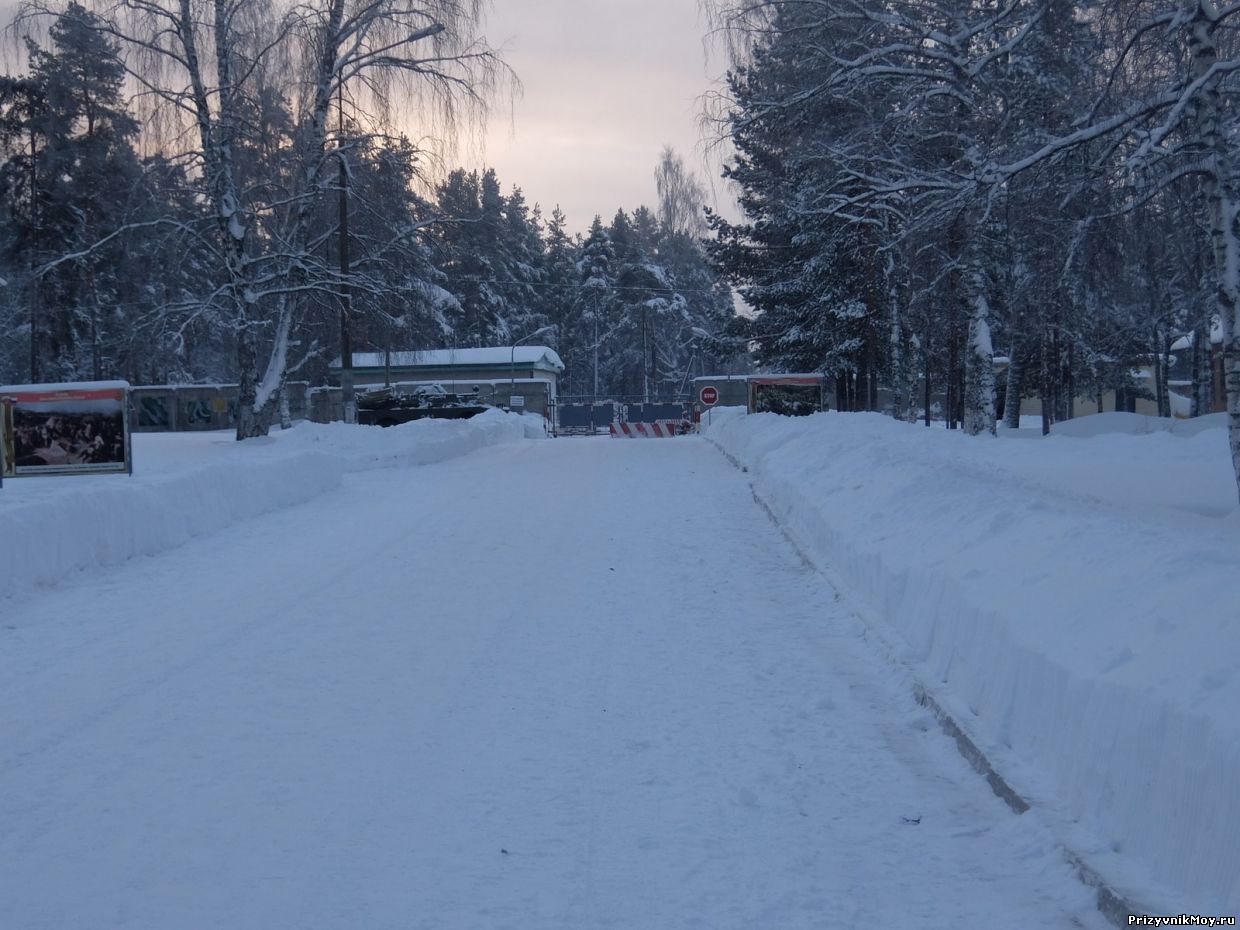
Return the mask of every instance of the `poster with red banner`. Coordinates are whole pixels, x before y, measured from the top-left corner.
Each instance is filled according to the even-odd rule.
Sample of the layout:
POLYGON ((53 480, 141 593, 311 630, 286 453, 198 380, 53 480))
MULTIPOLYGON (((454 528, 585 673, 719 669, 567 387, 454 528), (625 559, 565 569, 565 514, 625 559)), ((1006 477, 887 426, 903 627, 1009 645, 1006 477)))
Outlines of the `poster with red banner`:
POLYGON ((6 477, 77 474, 132 473, 127 381, 0 386, 0 475, 6 477))

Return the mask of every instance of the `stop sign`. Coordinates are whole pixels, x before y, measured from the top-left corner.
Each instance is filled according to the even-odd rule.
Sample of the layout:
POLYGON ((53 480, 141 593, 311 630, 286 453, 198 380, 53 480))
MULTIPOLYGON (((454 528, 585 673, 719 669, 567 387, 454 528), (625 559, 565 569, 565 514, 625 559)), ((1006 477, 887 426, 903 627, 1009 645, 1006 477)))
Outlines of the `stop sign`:
POLYGON ((715 387, 707 386, 701 389, 700 394, 700 399, 703 405, 711 406, 717 403, 718 399, 718 392, 715 387))

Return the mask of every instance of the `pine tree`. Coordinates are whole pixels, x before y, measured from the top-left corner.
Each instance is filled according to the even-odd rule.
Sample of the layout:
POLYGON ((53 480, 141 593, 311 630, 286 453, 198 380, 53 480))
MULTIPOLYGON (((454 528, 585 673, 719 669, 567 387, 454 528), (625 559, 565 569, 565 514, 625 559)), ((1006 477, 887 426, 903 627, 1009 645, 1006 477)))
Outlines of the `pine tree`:
POLYGON ((509 281, 506 294, 508 306, 508 328, 513 339, 549 324, 550 320, 545 311, 543 289, 547 282, 544 249, 537 207, 531 212, 519 187, 515 186, 503 205, 503 223, 501 240, 505 273, 509 281))
POLYGON ((578 317, 582 309, 577 300, 578 272, 577 268, 578 244, 566 233, 566 217, 557 204, 545 228, 544 244, 545 286, 542 290, 541 310, 545 318, 556 327, 552 341, 565 365, 564 382, 568 393, 586 393, 582 376, 592 358, 578 317))
POLYGON ((456 169, 437 187, 435 205, 441 220, 434 239, 434 257, 436 265, 445 275, 447 288, 456 297, 457 307, 450 313, 445 337, 451 345, 478 346, 498 344, 504 329, 503 321, 495 314, 496 304, 486 231, 483 227, 481 196, 481 179, 477 173, 456 169))
POLYGON ((573 303, 574 341, 582 345, 588 355, 577 372, 570 392, 600 397, 601 391, 612 392, 617 390, 603 348, 619 329, 615 304, 615 275, 616 258, 609 232, 597 214, 581 247, 576 266, 576 291, 573 303))
POLYGON ((31 360, 31 377, 56 379, 97 378, 120 373, 124 366, 121 349, 131 325, 120 297, 139 270, 130 260, 122 238, 108 238, 126 224, 142 182, 141 169, 132 144, 138 128, 121 97, 125 71, 116 46, 103 35, 98 17, 77 3, 70 3, 49 29, 49 49, 27 42, 31 68, 29 83, 37 92, 40 108, 27 110, 27 134, 42 141, 28 167, 32 196, 25 219, 27 225, 14 244, 25 256, 28 267, 43 269, 29 279, 28 299, 34 309, 31 360), (56 261, 65 253, 79 256, 71 261, 56 261))

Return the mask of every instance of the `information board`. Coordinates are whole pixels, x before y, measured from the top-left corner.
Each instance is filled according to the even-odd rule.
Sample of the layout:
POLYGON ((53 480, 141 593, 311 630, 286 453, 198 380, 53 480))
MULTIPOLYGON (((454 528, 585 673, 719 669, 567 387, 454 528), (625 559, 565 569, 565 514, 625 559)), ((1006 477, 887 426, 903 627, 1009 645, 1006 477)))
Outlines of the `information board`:
POLYGON ((130 430, 127 398, 129 385, 125 382, 81 382, 62 384, 0 386, 0 472, 6 477, 77 474, 132 473, 130 430))

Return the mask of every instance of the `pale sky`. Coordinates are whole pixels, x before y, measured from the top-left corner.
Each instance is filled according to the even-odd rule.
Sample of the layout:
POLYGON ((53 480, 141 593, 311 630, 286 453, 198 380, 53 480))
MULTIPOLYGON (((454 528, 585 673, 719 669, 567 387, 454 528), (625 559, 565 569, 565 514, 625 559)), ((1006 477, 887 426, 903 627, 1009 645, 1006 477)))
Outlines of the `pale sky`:
MULTIPOLYGON (((618 207, 655 206, 653 173, 663 145, 671 144, 719 200, 725 215, 736 216, 735 206, 718 177, 718 166, 704 164, 698 120, 701 96, 725 68, 717 54, 709 64, 704 47, 705 23, 696 0, 493 0, 483 32, 522 81, 524 92, 511 105, 498 101, 480 152, 463 149, 456 160, 470 167, 494 166, 506 192, 519 184, 529 203, 540 203, 548 217, 557 202, 567 215, 570 231, 585 231, 596 212, 608 222, 618 207)), ((0 22, 8 23, 18 0, 0 0, 0 22)), ((10 37, 3 64, 14 64, 10 37)))
POLYGON ((481 160, 496 168, 506 192, 514 183, 522 187, 529 202, 540 202, 546 215, 559 202, 573 231, 585 231, 596 212, 608 221, 618 207, 655 206, 653 174, 662 146, 670 143, 709 187, 712 181, 720 198, 726 197, 716 168, 703 165, 697 119, 701 96, 724 67, 717 58, 708 65, 703 44, 706 27, 696 0, 495 0, 484 31, 491 44, 504 48, 504 56, 524 85, 524 95, 491 121, 481 160))

